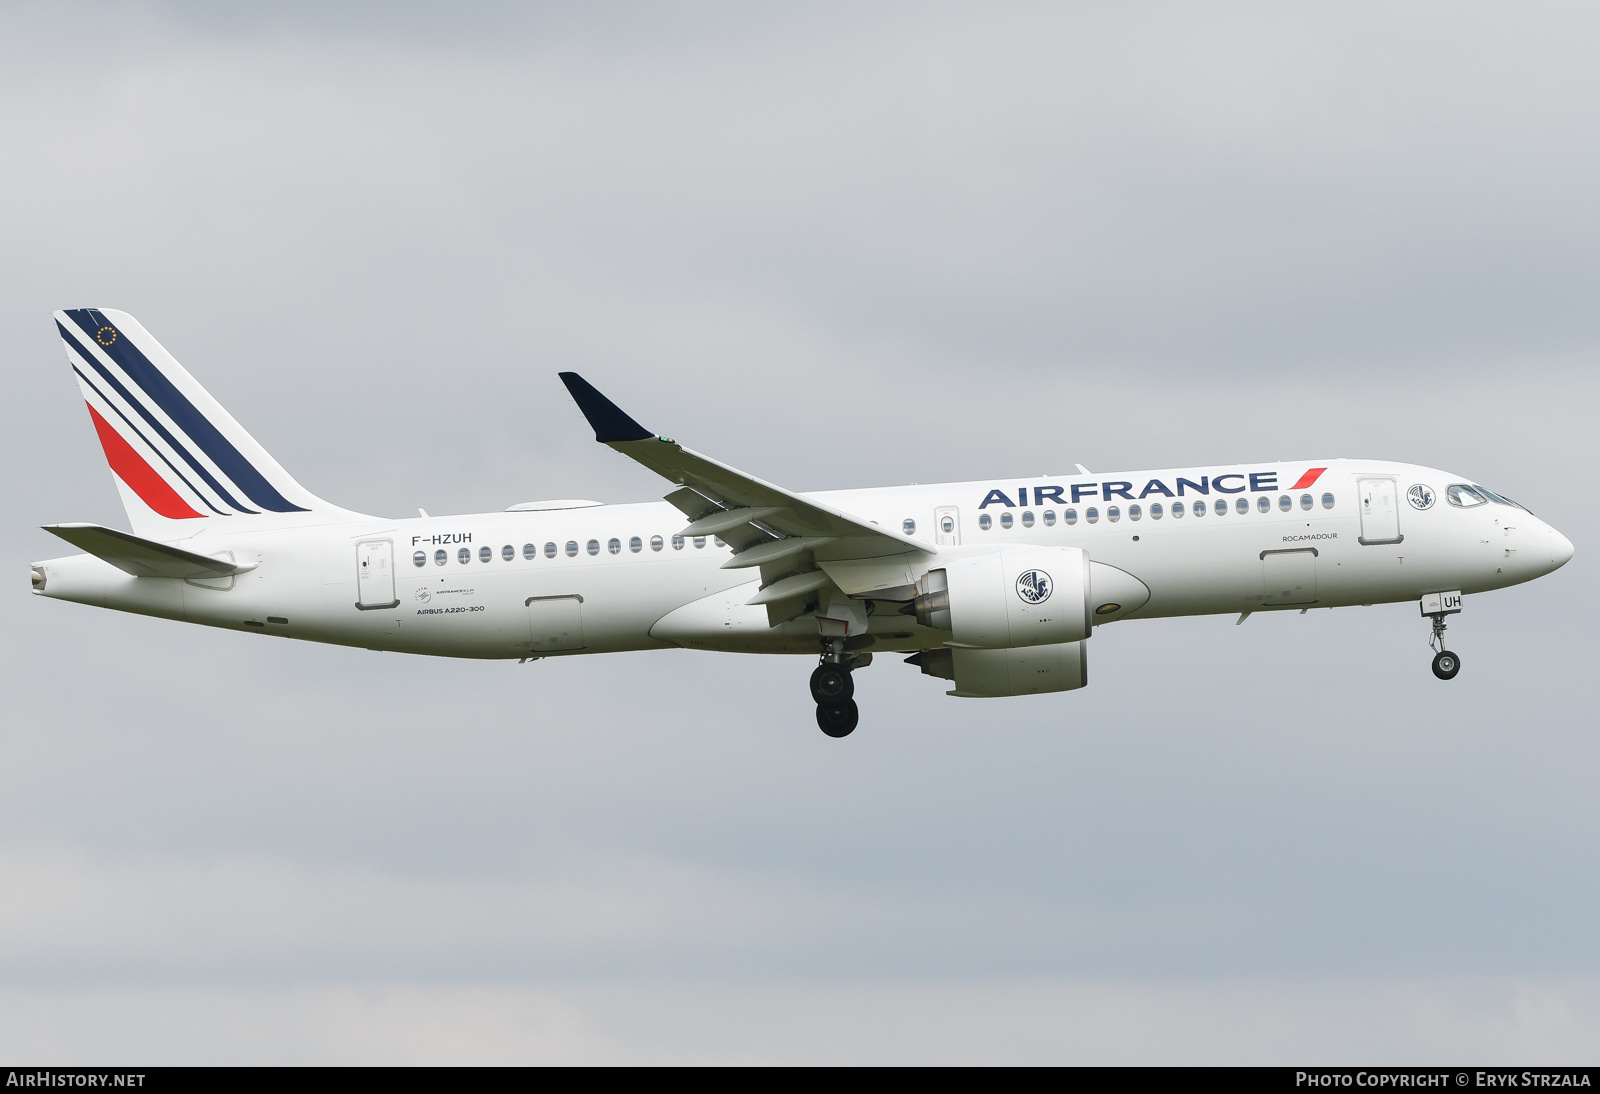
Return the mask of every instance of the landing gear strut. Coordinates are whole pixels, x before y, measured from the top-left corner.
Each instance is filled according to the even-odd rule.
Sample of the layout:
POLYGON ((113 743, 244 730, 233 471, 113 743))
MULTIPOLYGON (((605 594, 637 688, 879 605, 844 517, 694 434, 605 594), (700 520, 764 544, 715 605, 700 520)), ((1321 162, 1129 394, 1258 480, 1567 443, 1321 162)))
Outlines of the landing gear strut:
POLYGON ((830 637, 824 640, 824 649, 819 666, 813 672, 810 679, 811 694, 817 705, 816 716, 818 726, 828 736, 838 738, 846 737, 855 729, 859 721, 859 709, 853 699, 854 685, 851 663, 845 651, 843 638, 830 637))
POLYGON ((1461 593, 1455 592, 1423 596, 1421 604, 1422 614, 1431 619, 1432 629, 1429 646, 1436 651, 1431 666, 1433 674, 1442 681, 1452 680, 1458 673, 1461 665, 1459 655, 1445 648, 1446 616, 1459 613, 1461 609, 1461 593))

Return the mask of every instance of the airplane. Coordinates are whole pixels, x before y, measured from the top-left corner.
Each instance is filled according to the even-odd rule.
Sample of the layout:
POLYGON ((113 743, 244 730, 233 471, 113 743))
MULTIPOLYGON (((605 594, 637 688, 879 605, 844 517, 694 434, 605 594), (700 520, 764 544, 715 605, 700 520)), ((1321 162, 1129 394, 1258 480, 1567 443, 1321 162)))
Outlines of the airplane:
POLYGON ((675 648, 815 657, 809 686, 819 728, 833 738, 848 736, 860 721, 852 674, 881 654, 899 654, 961 698, 1064 692, 1087 686, 1087 648, 1095 629, 1123 620, 1283 611, 1413 601, 1430 621, 1434 676, 1453 680, 1462 662, 1444 643, 1447 618, 1462 611, 1465 596, 1527 582, 1562 567, 1575 553, 1571 541, 1522 506, 1462 475, 1409 463, 1343 458, 1092 474, 1080 464, 1071 475, 800 493, 751 476, 645 428, 575 372, 559 376, 599 441, 668 481, 664 501, 632 505, 570 499, 524 502, 497 513, 386 519, 334 506, 306 490, 128 313, 78 308, 53 315, 133 532, 80 522, 44 526, 83 553, 32 563, 32 591, 44 597, 256 634, 415 654, 526 661, 558 656, 675 648))

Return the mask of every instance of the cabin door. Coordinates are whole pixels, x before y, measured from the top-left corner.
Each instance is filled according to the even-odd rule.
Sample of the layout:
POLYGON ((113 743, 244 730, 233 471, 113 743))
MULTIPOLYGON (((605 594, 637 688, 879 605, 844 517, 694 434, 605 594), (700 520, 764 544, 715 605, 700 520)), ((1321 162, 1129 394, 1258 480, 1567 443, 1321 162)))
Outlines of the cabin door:
POLYGON ((1403 540, 1399 527, 1396 483, 1393 478, 1363 478, 1358 480, 1358 496, 1361 513, 1361 534, 1358 541, 1363 545, 1397 543, 1403 540))
POLYGON ((356 545, 358 568, 358 596, 357 607, 362 610, 387 609, 396 607, 399 601, 395 594, 392 540, 360 542, 356 545))

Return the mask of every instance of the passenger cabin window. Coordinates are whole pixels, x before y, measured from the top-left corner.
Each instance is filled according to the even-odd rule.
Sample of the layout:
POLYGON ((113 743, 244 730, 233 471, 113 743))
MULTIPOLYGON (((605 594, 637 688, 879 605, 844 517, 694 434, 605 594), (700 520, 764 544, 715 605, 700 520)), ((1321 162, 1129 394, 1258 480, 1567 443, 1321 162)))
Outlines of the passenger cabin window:
POLYGON ((1455 506, 1465 508, 1473 507, 1487 503, 1488 499, 1481 494, 1473 486, 1462 484, 1454 484, 1447 487, 1446 493, 1449 503, 1455 506))
POLYGON ((598 540, 592 539, 587 542, 586 547, 587 553, 591 556, 596 556, 599 552, 600 546, 598 540))
POLYGON ((555 542, 551 541, 544 544, 544 553, 545 557, 553 559, 557 556, 557 546, 555 542))
POLYGON ((915 519, 907 518, 902 521, 903 534, 907 536, 914 536, 916 531, 916 524, 915 519))
POLYGON ((630 538, 629 543, 629 548, 631 553, 638 553, 642 551, 643 545, 641 538, 636 536, 630 538))
POLYGON ((1287 512, 1291 510, 1292 506, 1292 499, 1287 495, 1283 495, 1279 497, 1278 506, 1280 511, 1287 512))
POLYGON ((981 530, 988 531, 992 526, 992 518, 987 512, 979 515, 978 523, 981 530))
POLYGON ((1110 506, 1107 510, 1107 519, 1111 522, 1118 522, 1121 518, 1121 511, 1119 506, 1110 506))
POLYGON ((1030 528, 1034 526, 1035 518, 1032 511, 1024 511, 1021 517, 1021 522, 1024 527, 1030 528))
POLYGON ((479 558, 480 562, 487 563, 491 561, 493 556, 493 552, 491 548, 486 545, 479 550, 479 558))
POLYGON ((470 562, 471 556, 471 552, 470 548, 463 547, 458 550, 457 556, 459 564, 466 564, 470 562))
POLYGON ((943 534, 953 534, 955 526, 953 517, 946 516, 941 519, 940 527, 943 534))
POLYGON ((535 559, 538 553, 537 548, 534 543, 527 543, 523 545, 522 552, 524 558, 528 560, 535 559))
POLYGON ((565 552, 568 557, 576 557, 578 553, 579 549, 578 545, 576 541, 567 541, 565 548, 565 552))
POLYGON ((674 535, 671 539, 673 550, 681 550, 684 548, 686 541, 682 535, 674 535))
POLYGON ((425 566, 427 558, 425 551, 417 551, 413 557, 415 567, 421 567, 425 566))
POLYGON ((448 554, 444 549, 435 550, 434 559, 436 565, 443 565, 447 562, 448 554))
POLYGON ((1202 517, 1207 513, 1207 504, 1203 501, 1198 500, 1192 503, 1192 510, 1195 516, 1202 517))
POLYGON ((1325 493, 1322 497, 1322 506, 1326 509, 1330 509, 1334 507, 1335 503, 1335 496, 1331 493, 1325 493))
POLYGON ((1137 521, 1141 519, 1142 515, 1142 507, 1138 504, 1129 505, 1128 514, 1130 521, 1137 521))
POLYGON ((650 541, 650 547, 653 552, 658 552, 662 550, 664 545, 663 537, 659 535, 653 535, 650 541))
POLYGON ((1001 514, 1000 521, 1002 528, 1009 529, 1013 526, 1013 515, 1008 511, 1001 514))
POLYGON ((1216 515, 1226 515, 1229 508, 1225 499, 1217 499, 1213 505, 1213 510, 1216 515))
POLYGON ((1097 507, 1088 507, 1084 516, 1088 524, 1094 524, 1098 522, 1099 514, 1097 507))
POLYGON ((1270 511, 1271 504, 1270 500, 1267 496, 1263 495, 1258 497, 1257 502, 1258 511, 1262 513, 1266 513, 1270 511))
POLYGON ((1175 501, 1172 506, 1171 512, 1174 519, 1180 519, 1186 514, 1186 505, 1180 501, 1175 501))
POLYGON ((503 546, 501 552, 503 560, 508 561, 513 561, 516 555, 516 548, 512 545, 508 544, 503 546))
POLYGON ((706 543, 706 537, 702 536, 693 537, 693 543, 696 549, 703 549, 706 543))
POLYGON ((1150 515, 1152 520, 1161 520, 1164 514, 1164 507, 1162 503, 1152 503, 1150 510, 1150 515))
POLYGON ((615 555, 621 553, 622 545, 620 539, 616 538, 612 538, 608 540, 607 548, 609 553, 615 555))
POLYGON ((712 539, 716 547, 726 547, 726 542, 719 536, 713 536, 712 539))
POLYGON ((1300 502, 1300 508, 1303 510, 1309 510, 1313 508, 1313 497, 1309 493, 1301 495, 1300 502))
POLYGON ((1238 497, 1235 503, 1235 509, 1237 513, 1242 515, 1248 513, 1250 506, 1248 500, 1243 497, 1238 497))
POLYGON ((1046 527, 1054 526, 1056 522, 1056 513, 1052 510, 1045 510, 1042 515, 1043 522, 1046 527))
POLYGON ((1076 510, 1072 508, 1067 508, 1063 514, 1063 520, 1068 525, 1075 525, 1078 519, 1078 515, 1076 510))

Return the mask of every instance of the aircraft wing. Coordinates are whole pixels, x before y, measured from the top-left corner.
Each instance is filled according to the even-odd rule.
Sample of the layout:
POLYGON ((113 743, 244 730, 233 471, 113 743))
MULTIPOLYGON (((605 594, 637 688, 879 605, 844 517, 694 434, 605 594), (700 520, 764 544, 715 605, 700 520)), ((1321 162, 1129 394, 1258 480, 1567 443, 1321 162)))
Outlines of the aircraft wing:
POLYGON ((635 460, 680 487, 665 497, 691 522, 679 533, 686 536, 718 535, 735 550, 724 568, 761 566, 765 585, 753 603, 770 603, 805 596, 832 580, 852 596, 877 589, 887 593, 902 590, 911 581, 905 566, 896 564, 897 556, 937 553, 932 545, 847 513, 728 466, 645 429, 575 372, 561 372, 560 377, 595 431, 596 440, 635 460))
POLYGON ((232 576, 254 570, 255 564, 237 565, 228 560, 206 556, 91 523, 67 523, 42 527, 56 536, 134 576, 172 578, 212 578, 232 576))

